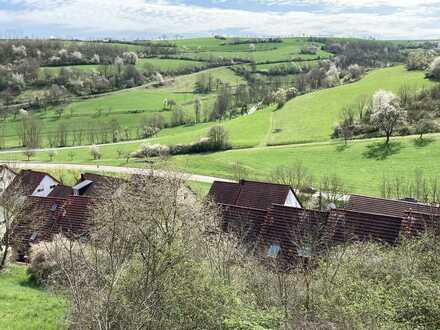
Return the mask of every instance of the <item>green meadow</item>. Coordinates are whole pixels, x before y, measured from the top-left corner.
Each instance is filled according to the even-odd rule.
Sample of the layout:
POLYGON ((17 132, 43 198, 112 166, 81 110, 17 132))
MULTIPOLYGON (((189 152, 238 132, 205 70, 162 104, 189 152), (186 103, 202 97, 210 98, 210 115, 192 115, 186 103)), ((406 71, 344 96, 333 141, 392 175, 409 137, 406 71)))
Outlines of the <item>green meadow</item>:
POLYGON ((26 272, 26 267, 16 265, 12 265, 0 274, 0 329, 9 330, 17 330, 64 329, 65 308, 66 309, 65 303, 61 297, 53 295, 47 292, 30 282, 26 272))
MULTIPOLYGON (((251 48, 249 44, 231 44, 230 39, 226 40, 221 40, 210 38, 199 38, 189 40, 179 40, 175 42, 183 52, 183 54, 176 55, 180 58, 188 58, 206 61, 213 57, 220 57, 228 59, 234 59, 253 60, 257 63, 282 62, 297 60, 310 60, 320 58, 322 59, 332 57, 330 53, 320 50, 314 55, 301 54, 301 49, 308 44, 304 38, 286 38, 280 43, 254 43, 255 49, 251 48)), ((318 43, 312 43, 321 48, 322 44, 318 43)))
MULTIPOLYGON (((171 117, 171 111, 165 111, 163 105, 165 99, 176 101, 176 106, 181 108, 190 118, 194 116, 194 102, 197 96, 201 98, 203 107, 210 108, 215 100, 215 93, 199 95, 193 93, 194 85, 198 76, 205 73, 200 72, 175 78, 164 87, 156 88, 151 87, 147 88, 143 87, 114 92, 106 95, 79 101, 37 112, 37 116, 41 121, 43 136, 54 131, 62 124, 74 131, 77 127, 86 128, 116 120, 120 126, 134 130, 143 122, 155 114, 161 114, 167 122, 171 117), (63 111, 60 116, 56 110, 63 107, 63 111)), ((0 126, 5 136, 5 147, 19 147, 18 130, 21 124, 19 116, 9 116, 0 126)), ((215 78, 232 85, 243 83, 243 79, 226 67, 207 70, 215 78)))
POLYGON ((415 86, 421 88, 434 84, 424 78, 424 73, 420 71, 408 71, 402 66, 396 66, 390 68, 375 70, 367 74, 364 78, 357 82, 328 89, 325 89, 304 95, 296 98, 287 103, 282 109, 273 114, 272 133, 267 141, 268 145, 276 145, 322 141, 329 140, 333 129, 337 124, 343 107, 354 103, 365 97, 370 97, 377 91, 381 89, 397 92, 402 85, 415 86))
MULTIPOLYGON (((172 72, 177 70, 190 69, 194 69, 196 68, 201 69, 207 66, 204 62, 189 60, 173 59, 151 58, 143 58, 138 60, 136 67, 140 70, 148 68, 154 71, 158 71, 164 73, 172 72)), ((96 72, 103 68, 104 65, 94 64, 89 64, 87 65, 60 66, 50 67, 45 67, 41 68, 41 72, 46 72, 50 75, 55 75, 59 73, 62 68, 76 69, 85 72, 96 72)))

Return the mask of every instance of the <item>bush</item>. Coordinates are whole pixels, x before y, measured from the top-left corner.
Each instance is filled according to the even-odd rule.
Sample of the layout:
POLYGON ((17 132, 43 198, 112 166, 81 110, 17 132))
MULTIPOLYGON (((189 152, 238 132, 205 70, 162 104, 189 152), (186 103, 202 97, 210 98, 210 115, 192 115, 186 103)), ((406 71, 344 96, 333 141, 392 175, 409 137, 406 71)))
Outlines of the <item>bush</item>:
POLYGON ((95 145, 94 145, 90 147, 90 154, 93 158, 94 160, 98 160, 102 158, 102 154, 99 147, 95 145))
POLYGON ((50 247, 50 243, 41 243, 31 246, 30 255, 31 264, 27 271, 30 276, 30 279, 40 285, 43 285, 47 283, 50 276, 56 269, 56 263, 52 260, 51 260, 49 251, 50 247))
POLYGON ((434 79, 440 80, 440 57, 438 57, 434 59, 434 60, 431 64, 429 69, 428 76, 434 79))
POLYGON ((207 136, 210 142, 212 149, 213 150, 211 151, 228 149, 230 146, 228 141, 229 139, 228 134, 224 127, 221 125, 215 125, 209 129, 208 134, 207 136))
POLYGON ((130 154, 130 157, 135 158, 157 157, 162 156, 166 156, 170 154, 170 149, 168 146, 157 144, 152 145, 148 144, 144 144, 142 145, 141 145, 140 149, 130 154))
POLYGON ((431 234, 427 234, 417 239, 411 239, 402 238, 401 244, 394 248, 380 244, 370 243, 359 243, 346 247, 339 247, 332 252, 328 259, 324 260, 314 273, 315 283, 312 290, 315 294, 313 307, 319 320, 327 320, 333 324, 335 328, 369 328, 392 329, 438 329, 440 325, 439 313, 440 309, 440 278, 437 271, 440 264, 438 238, 431 234), (329 283, 329 274, 334 274, 329 283))
POLYGON ((147 126, 143 128, 142 137, 145 138, 149 138, 154 136, 158 133, 159 133, 161 129, 156 127, 153 127, 147 126))

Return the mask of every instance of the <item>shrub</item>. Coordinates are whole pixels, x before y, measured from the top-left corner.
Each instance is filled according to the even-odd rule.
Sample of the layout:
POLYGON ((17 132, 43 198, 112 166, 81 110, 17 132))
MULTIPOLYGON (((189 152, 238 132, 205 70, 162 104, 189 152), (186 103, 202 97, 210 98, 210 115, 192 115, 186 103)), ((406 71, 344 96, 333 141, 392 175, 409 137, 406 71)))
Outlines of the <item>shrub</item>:
POLYGON ((48 285, 56 283, 61 284, 63 288, 66 280, 62 274, 62 267, 64 267, 71 261, 70 258, 74 256, 84 255, 88 253, 88 250, 81 247, 81 243, 77 241, 72 241, 61 235, 57 235, 49 242, 41 242, 31 246, 29 255, 30 261, 30 265, 27 272, 31 280, 40 285, 48 285))
POLYGON ((210 142, 213 151, 214 150, 222 150, 226 149, 230 147, 228 140, 229 140, 228 134, 224 127, 221 125, 215 125, 209 129, 208 134, 207 136, 210 142))
POLYGON ((51 162, 53 159, 56 155, 57 154, 55 150, 52 149, 48 151, 48 155, 50 159, 51 162))
POLYGON ((31 246, 30 258, 31 262, 30 266, 27 271, 30 276, 31 280, 41 285, 46 284, 48 281, 50 275, 54 272, 56 267, 56 263, 50 258, 50 243, 40 243, 35 245, 31 246))
POLYGON ((168 146, 157 144, 152 145, 148 144, 144 144, 142 145, 141 145, 140 149, 130 154, 130 157, 135 158, 157 157, 162 156, 166 156, 170 154, 170 149, 168 146))
POLYGON ((90 154, 93 158, 94 160, 98 160, 102 158, 102 154, 99 147, 95 145, 94 145, 90 147, 90 154))
POLYGON ((434 79, 440 79, 440 57, 438 57, 434 59, 434 60, 431 64, 429 69, 428 76, 434 79))
POLYGON ((142 137, 145 138, 149 138, 155 136, 159 131, 160 133, 160 128, 148 126, 146 126, 143 128, 143 132, 142 137))

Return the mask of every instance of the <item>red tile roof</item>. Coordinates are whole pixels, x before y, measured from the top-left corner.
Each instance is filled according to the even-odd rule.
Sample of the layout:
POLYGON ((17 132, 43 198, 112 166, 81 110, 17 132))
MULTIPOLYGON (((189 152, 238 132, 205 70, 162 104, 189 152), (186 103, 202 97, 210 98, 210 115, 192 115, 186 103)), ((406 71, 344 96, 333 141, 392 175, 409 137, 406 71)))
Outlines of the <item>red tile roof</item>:
POLYGON ((48 196, 49 197, 63 197, 65 198, 73 195, 73 191, 72 187, 61 184, 59 184, 54 188, 48 196))
POLYGON ((425 231, 429 229, 434 231, 435 233, 440 234, 440 213, 436 212, 428 213, 424 213, 411 211, 406 213, 406 215, 402 221, 402 233, 409 237, 416 236, 425 231))
POLYGON ((318 243, 318 238, 321 242, 321 236, 325 236, 325 229, 328 216, 328 212, 322 212, 278 205, 273 205, 268 211, 265 221, 261 227, 259 238, 263 253, 269 248, 270 244, 280 244, 282 256, 286 259, 296 258, 298 250, 306 241, 310 241, 311 235, 317 240, 313 243, 318 243))
POLYGON ((351 240, 373 240, 391 244, 397 243, 399 239, 402 221, 402 217, 391 216, 382 214, 362 212, 358 212, 344 209, 336 209, 331 211, 329 219, 330 227, 333 231, 333 241, 338 242, 345 242, 351 240))
POLYGON ((223 223, 223 231, 234 231, 238 233, 246 242, 254 242, 257 240, 261 227, 265 220, 267 215, 267 210, 263 210, 251 208, 237 206, 235 205, 219 204, 222 213, 223 223))
POLYGON ((86 173, 81 175, 81 180, 76 184, 86 181, 91 181, 92 183, 83 188, 80 193, 81 196, 96 197, 101 197, 104 195, 112 195, 121 185, 125 180, 121 178, 101 175, 90 173, 86 173))
POLYGON ((77 238, 84 234, 86 234, 89 228, 90 206, 94 203, 90 198, 75 196, 70 196, 66 198, 36 197, 31 196, 27 198, 26 203, 21 215, 17 217, 12 236, 13 245, 17 248, 26 251, 30 243, 50 240, 55 235, 61 233, 70 238, 77 238))
POLYGON ((45 176, 49 176, 57 182, 60 182, 48 174, 43 172, 28 170, 22 170, 13 180, 6 190, 7 193, 18 193, 25 196, 32 194, 39 185, 45 176))
POLYGON ((404 217, 406 212, 410 211, 431 213, 433 211, 433 207, 429 205, 424 204, 405 201, 397 200, 392 200, 373 197, 364 196, 360 195, 352 195, 349 200, 348 204, 343 208, 354 211, 370 213, 381 214, 393 217, 404 217))
POLYGON ((217 204, 226 204, 259 209, 266 209, 270 208, 272 204, 285 204, 287 198, 290 191, 295 194, 289 185, 276 184, 242 180, 238 183, 214 182, 209 193, 217 204))

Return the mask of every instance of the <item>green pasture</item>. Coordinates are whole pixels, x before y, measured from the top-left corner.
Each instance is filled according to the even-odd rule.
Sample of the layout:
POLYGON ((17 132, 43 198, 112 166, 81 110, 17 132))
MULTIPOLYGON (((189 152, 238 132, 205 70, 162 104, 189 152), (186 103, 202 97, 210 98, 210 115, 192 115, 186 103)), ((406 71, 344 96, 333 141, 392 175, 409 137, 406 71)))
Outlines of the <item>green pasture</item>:
POLYGON ((26 267, 13 265, 0 274, 0 329, 9 330, 16 330, 63 329, 64 325, 65 303, 61 297, 50 294, 37 286, 30 282, 26 273, 26 267))
POLYGON ((420 88, 434 84, 424 78, 424 73, 420 71, 407 71, 402 65, 390 68, 375 70, 367 74, 364 78, 357 82, 328 89, 325 89, 304 95, 296 98, 287 103, 283 108, 275 113, 273 119, 272 133, 268 140, 269 145, 300 143, 322 141, 329 140, 333 129, 337 125, 343 107, 359 101, 362 97, 370 97, 377 91, 381 89, 397 92, 404 85, 415 86, 420 88))

